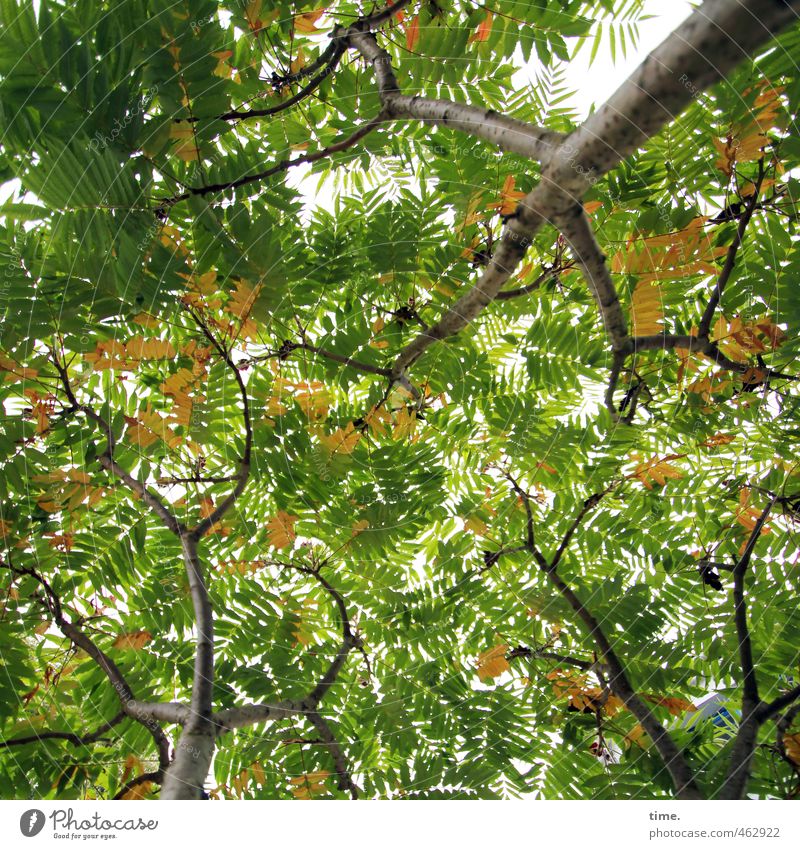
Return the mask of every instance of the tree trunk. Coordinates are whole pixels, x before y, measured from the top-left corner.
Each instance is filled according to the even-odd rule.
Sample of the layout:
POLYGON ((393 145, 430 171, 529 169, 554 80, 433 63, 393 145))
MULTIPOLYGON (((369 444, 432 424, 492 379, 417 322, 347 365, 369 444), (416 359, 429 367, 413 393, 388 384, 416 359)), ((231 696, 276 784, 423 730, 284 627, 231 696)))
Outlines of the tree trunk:
POLYGON ((162 800, 170 799, 191 800, 204 798, 204 785, 209 772, 215 748, 215 734, 212 726, 207 729, 186 727, 176 748, 174 760, 165 775, 160 796, 162 800))

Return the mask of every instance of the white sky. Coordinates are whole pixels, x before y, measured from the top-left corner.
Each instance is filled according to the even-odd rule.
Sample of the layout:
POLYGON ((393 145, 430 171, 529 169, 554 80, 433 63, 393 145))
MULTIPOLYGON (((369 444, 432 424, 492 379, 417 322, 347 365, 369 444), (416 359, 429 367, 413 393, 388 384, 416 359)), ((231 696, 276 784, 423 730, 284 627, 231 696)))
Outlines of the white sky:
POLYGON ((602 45, 593 64, 589 68, 590 42, 586 43, 580 53, 569 65, 567 75, 568 88, 577 92, 576 96, 567 102, 576 105, 580 118, 585 118, 592 104, 598 105, 605 101, 635 69, 651 51, 661 43, 691 12, 693 7, 687 0, 649 0, 644 5, 645 13, 653 18, 639 22, 639 41, 635 51, 628 46, 628 57, 623 57, 618 47, 616 57, 616 64, 612 62, 607 42, 602 45))

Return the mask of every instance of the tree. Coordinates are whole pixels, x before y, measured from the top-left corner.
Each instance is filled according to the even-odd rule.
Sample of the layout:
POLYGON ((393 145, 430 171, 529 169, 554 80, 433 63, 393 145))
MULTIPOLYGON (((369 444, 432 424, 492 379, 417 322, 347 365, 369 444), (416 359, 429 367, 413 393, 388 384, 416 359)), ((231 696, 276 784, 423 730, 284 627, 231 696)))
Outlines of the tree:
POLYGON ((795 442, 798 427, 797 166, 799 2, 707 0, 583 124, 563 105, 563 67, 576 49, 620 48, 635 37, 641 2, 398 0, 391 4, 183 0, 20 4, 4 0, 0 66, 3 177, 22 187, 3 205, 2 500, 3 795, 132 798, 481 796, 734 798, 794 795, 800 783, 796 524, 800 508, 795 442), (298 168, 325 185, 331 202, 308 203, 297 184, 298 168), (538 77, 520 92, 512 77, 521 60, 533 61, 538 77), (695 707, 711 692, 727 706, 709 713, 695 707))

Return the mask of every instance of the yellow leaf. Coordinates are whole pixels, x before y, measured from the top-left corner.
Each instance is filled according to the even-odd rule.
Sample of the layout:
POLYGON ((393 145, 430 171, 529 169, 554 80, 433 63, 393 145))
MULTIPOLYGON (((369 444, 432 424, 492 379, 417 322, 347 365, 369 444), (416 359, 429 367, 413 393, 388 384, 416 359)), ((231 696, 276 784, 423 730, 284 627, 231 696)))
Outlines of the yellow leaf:
POLYGON ((477 660, 477 673, 481 681, 491 680, 499 676, 510 669, 510 665, 506 659, 506 654, 508 650, 508 646, 504 644, 500 644, 480 654, 477 660))
POLYGON ((304 52, 302 46, 298 51, 296 58, 290 63, 290 71, 292 74, 296 74, 306 65, 306 60, 304 52))
MULTIPOLYGON (((741 487, 739 497, 739 510, 736 516, 736 522, 744 528, 748 533, 752 533, 761 514, 760 510, 750 506, 751 490, 747 487, 741 487)), ((761 529, 760 534, 765 535, 770 533, 770 529, 766 521, 761 529)))
POLYGON ((291 778, 290 781, 292 794, 299 799, 310 799, 314 796, 323 794, 327 792, 323 782, 329 777, 330 773, 326 771, 318 771, 305 774, 291 778))
POLYGON ((637 723, 631 731, 626 734, 624 739, 627 745, 636 745, 642 748, 646 747, 643 739, 646 735, 643 727, 637 723))
POLYGON ((256 782, 263 787, 266 781, 265 773, 263 767, 260 762, 256 762, 250 765, 250 769, 256 782))
POLYGON ((55 533, 46 533, 43 537, 49 538, 48 545, 53 548, 62 550, 68 552, 72 550, 74 543, 74 535, 70 533, 61 534, 55 533))
POLYGON ((477 536, 484 536, 488 533, 488 528, 485 522, 478 517, 473 515, 464 520, 464 530, 472 532, 477 536))
POLYGON ((235 285, 235 290, 224 309, 240 323, 237 329, 232 323, 228 329, 228 335, 240 337, 246 339, 255 339, 257 335, 257 325, 250 317, 251 311, 260 292, 263 287, 260 283, 252 287, 242 280, 238 280, 235 285))
POLYGON ((151 641, 152 635, 147 630, 140 630, 138 631, 120 634, 113 643, 113 647, 120 650, 141 650, 145 645, 151 641))
POLYGON ((223 79, 227 79, 231 77, 233 70, 226 61, 233 55, 233 51, 230 50, 216 51, 212 55, 219 60, 218 61, 216 66, 212 73, 217 76, 223 79))
POLYGON ((716 447, 730 443, 736 439, 735 435, 717 433, 699 444, 704 447, 716 447))
POLYGON ((693 712, 697 710, 696 706, 687 700, 677 697, 668 697, 652 694, 643 694, 643 697, 648 701, 659 706, 667 708, 670 714, 674 716, 679 716, 686 712, 693 712))
POLYGON ((392 434, 393 440, 397 441, 413 435, 417 424, 417 417, 416 412, 403 406, 396 414, 395 423, 392 434))
POLYGON ((144 800, 153 791, 153 782, 145 781, 136 785, 125 793, 121 798, 124 800, 144 800))
POLYGON ((640 280, 633 293, 631 300, 631 314, 634 336, 652 335, 661 333, 663 329, 661 322, 663 318, 661 306, 660 288, 654 282, 640 280))
POLYGON ((269 543, 273 548, 286 548, 291 547, 296 537, 294 526, 298 518, 283 511, 279 511, 276 515, 267 522, 266 526, 268 531, 269 543))
POLYGON ((387 427, 392 425, 392 420, 390 415, 385 409, 375 406, 364 416, 364 420, 368 426, 371 433, 375 436, 383 436, 388 432, 387 427))
POLYGON ((155 317, 147 313, 142 312, 134 317, 133 321, 141 326, 151 329, 159 327, 159 322, 155 317))
POLYGON ((362 519, 353 523, 352 528, 351 539, 354 538, 360 534, 367 528, 369 527, 369 523, 366 519, 362 519))
POLYGON ((169 137, 178 140, 192 140, 194 137, 194 130, 192 124, 188 121, 175 120, 171 123, 169 131, 169 137))
POLYGON ((678 459, 680 455, 670 455, 662 459, 657 457, 642 461, 637 465, 635 471, 627 477, 631 478, 634 477, 639 479, 647 489, 653 489, 651 480, 660 485, 664 485, 667 479, 679 479, 683 477, 683 473, 673 466, 667 461, 671 460, 678 459))
POLYGON ((322 433, 318 434, 321 442, 330 453, 352 454, 362 435, 360 431, 355 430, 353 422, 349 422, 345 428, 340 428, 329 435, 322 433))
POLYGON ((201 158, 200 150, 193 139, 178 143, 173 149, 174 154, 180 158, 183 162, 199 162, 201 158))

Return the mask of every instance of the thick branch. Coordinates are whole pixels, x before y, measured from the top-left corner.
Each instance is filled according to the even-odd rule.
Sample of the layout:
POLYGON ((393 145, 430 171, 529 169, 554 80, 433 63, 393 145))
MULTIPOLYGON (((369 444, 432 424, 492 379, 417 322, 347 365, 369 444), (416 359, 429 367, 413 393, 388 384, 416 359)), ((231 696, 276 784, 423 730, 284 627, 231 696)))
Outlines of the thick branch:
POLYGON ((623 348, 628 337, 627 323, 619 299, 617 291, 606 263, 606 257, 597 243, 583 207, 580 203, 575 203, 569 211, 557 217, 555 221, 581 268, 590 290, 598 306, 606 332, 615 352, 623 348))
POLYGON ((350 30, 349 41, 374 68, 384 112, 389 119, 418 119, 425 123, 449 127, 486 141, 494 145, 500 150, 511 152, 539 161, 546 160, 553 151, 564 139, 563 135, 489 110, 449 101, 401 94, 391 63, 391 57, 387 51, 380 47, 372 34, 350 30))
POLYGON ((249 727, 262 722, 281 720, 298 715, 305 715, 310 708, 306 707, 303 701, 286 700, 281 702, 249 705, 224 709, 215 713, 213 719, 217 736, 220 736, 232 730, 249 727))
POLYGON ((181 539, 184 559, 194 610, 197 631, 191 706, 192 716, 187 725, 204 727, 210 719, 212 712, 214 665, 214 636, 213 613, 197 548, 197 539, 191 535, 184 535, 181 539))
MULTIPOLYGON (((727 370, 743 374, 749 371, 752 367, 745 363, 741 363, 731 360, 720 351, 717 343, 691 335, 666 334, 637 337, 630 340, 630 348, 636 352, 660 349, 665 350, 677 348, 685 349, 691 352, 697 352, 710 359, 718 366, 727 370)), ((766 379, 798 380, 798 376, 779 372, 770 368, 758 369, 764 372, 766 379)))
MULTIPOLYGON (((543 221, 556 221, 575 208, 588 188, 675 117, 697 94, 716 82, 781 29, 796 19, 800 0, 787 0, 779 3, 766 0, 707 0, 641 64, 635 73, 585 123, 552 152, 543 171, 540 184, 519 204, 516 217, 509 222, 499 249, 478 282, 434 326, 422 332, 397 357, 392 371, 397 379, 431 345, 461 330, 487 306, 514 270, 543 221)), ((597 290, 605 324, 612 332, 612 344, 630 354, 620 341, 624 323, 607 290, 603 269, 589 253, 584 256, 594 273, 589 275, 589 284, 597 290)), ((363 38, 356 41, 374 61, 383 97, 396 98, 397 81, 379 49, 363 38)))
POLYGON ((330 753, 335 765, 339 789, 343 791, 349 791, 352 799, 357 799, 360 791, 353 781, 348 766, 347 761, 327 721, 317 711, 309 711, 306 716, 308 720, 317 730, 323 743, 330 753))
POLYGON ((600 107, 571 135, 550 161, 542 180, 542 205, 555 212, 581 197, 585 189, 635 151, 679 114, 697 95, 721 79, 784 27, 797 21, 800 0, 706 0, 652 52, 605 103, 600 107))

